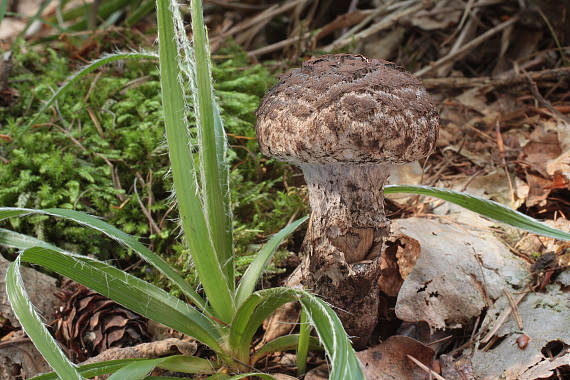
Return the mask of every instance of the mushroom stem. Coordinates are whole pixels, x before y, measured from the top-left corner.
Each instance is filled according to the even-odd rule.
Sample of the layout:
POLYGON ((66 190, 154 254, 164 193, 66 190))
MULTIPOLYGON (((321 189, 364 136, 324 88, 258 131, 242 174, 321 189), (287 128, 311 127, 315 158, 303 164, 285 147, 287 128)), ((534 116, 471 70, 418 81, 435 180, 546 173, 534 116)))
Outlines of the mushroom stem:
POLYGON ((338 308, 337 312, 347 331, 354 336, 353 343, 357 348, 363 348, 367 344, 378 319, 379 289, 377 282, 380 275, 380 265, 379 258, 385 238, 389 230, 389 222, 385 217, 383 205, 383 186, 388 174, 389 165, 369 164, 354 165, 334 163, 325 165, 303 164, 302 168, 308 185, 310 202, 312 210, 311 223, 304 242, 304 249, 306 253, 302 267, 302 281, 304 285, 338 308))
POLYGON ((383 238, 388 234, 389 222, 385 216, 383 202, 384 198, 383 185, 389 174, 390 164, 349 164, 336 163, 327 165, 319 164, 305 164, 301 165, 308 187, 310 202, 313 213, 311 235, 316 236, 326 236, 330 243, 342 253, 346 262, 350 264, 366 259, 371 259, 371 248, 382 243, 383 238))

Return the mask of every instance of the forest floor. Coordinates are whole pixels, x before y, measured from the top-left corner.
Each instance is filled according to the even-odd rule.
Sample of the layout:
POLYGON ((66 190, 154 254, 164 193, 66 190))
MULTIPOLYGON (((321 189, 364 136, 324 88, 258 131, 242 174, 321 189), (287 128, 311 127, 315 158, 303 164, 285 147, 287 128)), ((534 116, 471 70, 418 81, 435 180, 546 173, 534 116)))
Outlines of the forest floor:
MULTIPOLYGON (((206 0, 205 16, 215 64, 233 58, 225 43, 231 40, 245 51, 244 65, 237 72, 261 66, 269 74, 262 86, 309 57, 334 52, 356 53, 392 61, 414 73, 422 82, 438 107, 442 124, 436 148, 428 159, 396 168, 389 181, 395 184, 420 184, 462 191, 498 202, 565 231, 570 229, 570 4, 553 0, 521 1, 492 0, 370 1, 297 0, 285 2, 257 0, 229 2, 206 0)), ((384 207, 392 221, 391 256, 384 263, 383 305, 374 345, 359 356, 367 367, 369 379, 410 378, 480 379, 484 378, 531 379, 537 378, 560 379, 570 378, 570 309, 568 305, 570 244, 511 229, 427 196, 389 196, 384 207)), ((68 54, 70 69, 100 56, 110 46, 129 50, 133 39, 118 25, 86 35, 80 44, 63 33, 56 48, 68 54)), ((301 172, 297 168, 261 161, 263 165, 247 163, 260 183, 269 182, 296 200, 280 206, 282 220, 308 211, 301 172)), ((229 139, 234 149, 247 155, 259 156, 251 131, 239 131, 229 139)), ((0 79, 0 102, 4 106, 16 103, 19 97, 5 64, 0 79)), ((268 358, 260 370, 293 374, 291 354, 283 353, 268 358)), ((145 46, 153 46, 153 23, 142 22, 127 32, 145 46)), ((259 340, 268 340, 284 333, 282 325, 299 317, 294 313, 268 325, 259 340)), ((277 225, 255 225, 244 246, 260 243, 277 225)), ((326 378, 324 357, 313 354, 309 365, 315 369, 305 379, 326 378)), ((14 341, 13 329, 4 326, 0 307, 0 352, 14 341)), ((287 273, 267 278, 268 283, 282 282, 299 261, 294 254, 283 261, 287 273)), ((303 237, 297 234, 288 245, 288 251, 297 252, 303 237)), ((54 31, 44 27, 28 38, 32 42, 54 31)), ((276 197, 262 211, 270 216, 276 197)), ((247 202, 263 202, 263 190, 258 190, 258 197, 247 202)), ((167 205, 152 210, 166 217, 167 205)), ((247 110, 249 116, 237 115, 250 123, 254 108, 247 110)), ((12 137, 2 129, 0 139, 8 142, 12 137)), ((1 50, 10 51, 8 36, 1 50)), ((11 157, 0 156, 6 165, 11 157)))

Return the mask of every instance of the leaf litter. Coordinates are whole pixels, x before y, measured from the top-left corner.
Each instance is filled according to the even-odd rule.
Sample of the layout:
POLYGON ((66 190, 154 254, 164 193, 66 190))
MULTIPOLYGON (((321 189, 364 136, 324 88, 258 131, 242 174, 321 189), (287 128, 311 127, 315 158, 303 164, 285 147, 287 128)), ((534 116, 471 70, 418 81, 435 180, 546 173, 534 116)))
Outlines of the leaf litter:
MULTIPOLYGON (((393 183, 431 185, 463 191, 500 202, 570 232, 570 147, 569 52, 566 47, 570 41, 569 6, 563 2, 543 0, 530 3, 495 0, 371 1, 332 7, 332 1, 301 0, 274 4, 261 1, 213 2, 208 14, 213 52, 229 38, 234 38, 254 60, 276 60, 271 67, 275 73, 296 65, 305 56, 341 48, 373 57, 392 60, 411 69, 420 77, 440 107, 442 126, 437 148, 429 160, 400 167, 391 174, 393 183)), ((386 207, 395 219, 382 270, 381 280, 385 303, 377 334, 379 344, 359 353, 370 378, 453 378, 561 379, 570 374, 570 314, 568 305, 570 246, 566 243, 510 229, 438 200, 408 195, 389 198, 386 207)), ((295 311, 287 310, 285 319, 266 325, 271 338, 289 331, 298 320, 295 311), (275 329, 275 324, 285 324, 287 328, 275 329)), ((316 367, 323 359, 313 355, 309 363, 316 367)))

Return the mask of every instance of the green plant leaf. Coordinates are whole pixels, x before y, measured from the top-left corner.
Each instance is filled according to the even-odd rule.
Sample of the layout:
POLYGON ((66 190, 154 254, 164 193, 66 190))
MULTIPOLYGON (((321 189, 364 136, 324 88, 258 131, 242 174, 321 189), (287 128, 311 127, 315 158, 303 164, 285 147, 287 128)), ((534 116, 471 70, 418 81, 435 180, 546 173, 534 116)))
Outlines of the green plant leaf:
POLYGON ((0 0, 0 23, 1 23, 6 13, 9 1, 10 0, 0 0))
POLYGON ((306 312, 302 309, 300 319, 300 331, 297 349, 297 375, 299 376, 304 374, 306 370, 306 366, 307 356, 309 348, 311 326, 308 322, 306 312))
POLYGON ((210 374, 216 371, 211 362, 205 359, 191 356, 176 355, 154 359, 147 359, 134 361, 126 366, 122 368, 109 377, 109 380, 136 380, 148 378, 146 375, 155 368, 159 367, 170 371, 197 374, 210 374))
POLYGON ((227 323, 231 320, 235 309, 233 294, 233 285, 228 285, 234 280, 228 278, 219 259, 208 226, 209 219, 204 215, 203 206, 194 166, 193 157, 189 142, 183 88, 179 82, 178 51, 174 26, 173 11, 178 12, 176 7, 171 7, 170 1, 164 0, 157 0, 157 9, 162 95, 166 132, 172 173, 180 217, 184 231, 194 263, 205 292, 218 318, 227 323))
POLYGON ((236 304, 239 306, 251 295, 255 288, 256 284, 272 257, 277 248, 286 237, 292 233, 304 222, 309 218, 306 216, 288 225, 274 235, 272 237, 257 254, 252 263, 251 263, 242 277, 238 286, 236 298, 236 304))
POLYGON ((20 256, 22 261, 40 265, 76 281, 94 290, 133 311, 193 337, 217 351, 222 351, 219 342, 221 337, 217 327, 212 320, 197 311, 159 288, 104 263, 87 257, 63 253, 41 247, 33 247, 25 250, 20 256))
MULTIPOLYGON (((252 365, 267 355, 276 352, 291 350, 297 349, 300 341, 300 334, 291 334, 283 336, 279 337, 269 342, 264 345, 251 356, 250 362, 252 365)), ((320 344, 318 339, 309 335, 306 340, 308 344, 307 348, 314 351, 317 350, 323 350, 323 348, 320 344)))
POLYGON ((109 377, 108 380, 141 380, 147 377, 147 373, 148 374, 159 364, 161 359, 153 359, 147 360, 134 361, 118 370, 109 377))
POLYGON ((156 4, 155 0, 145 0, 142 4, 133 11, 128 17, 125 22, 126 26, 130 27, 132 26, 142 19, 154 9, 156 4))
MULTIPOLYGON (((106 374, 113 373, 131 363, 131 362, 140 360, 142 359, 120 359, 118 360, 114 360, 95 363, 80 366, 77 368, 81 375, 87 378, 91 378, 97 376, 106 374)), ((59 378, 56 373, 52 372, 45 374, 39 375, 32 378, 29 380, 58 380, 59 378)))
POLYGON ((216 374, 205 379, 206 380, 238 380, 253 376, 261 378, 267 380, 277 380, 276 378, 268 374, 263 373, 259 372, 248 372, 250 373, 246 373, 238 375, 232 376, 224 374, 216 374))
POLYGON ((179 288, 198 307, 207 313, 211 313, 205 302, 167 262, 135 239, 129 235, 112 226, 100 219, 79 211, 60 209, 49 209, 43 210, 16 208, 0 208, 0 220, 11 217, 22 216, 29 214, 41 214, 59 217, 70 220, 99 231, 120 243, 130 248, 142 258, 161 272, 179 288))
POLYGON ((195 66, 195 83, 197 87, 193 93, 194 97, 194 107, 198 129, 200 168, 201 180, 205 211, 212 239, 218 259, 222 263, 229 287, 233 292, 234 282, 232 228, 231 219, 228 214, 229 210, 230 194, 228 185, 229 173, 226 154, 226 138, 218 108, 214 99, 210 66, 210 60, 203 16, 201 0, 191 0, 191 16, 195 66))
POLYGON ((51 249, 57 251, 64 252, 61 249, 53 245, 33 237, 27 235, 14 232, 10 230, 0 228, 0 244, 12 248, 16 248, 20 250, 24 250, 28 248, 37 247, 42 247, 51 249))
POLYGON ((451 190, 419 185, 389 185, 384 187, 384 194, 404 193, 416 194, 435 197, 455 204, 486 217, 530 232, 566 241, 570 240, 570 233, 565 232, 551 227, 539 221, 519 212, 494 201, 480 198, 472 195, 451 190))
POLYGON ((40 318, 35 311, 24 289, 22 280, 19 272, 20 262, 20 255, 15 261, 11 263, 8 269, 6 277, 6 290, 9 301, 25 332, 30 338, 38 350, 58 375, 61 379, 84 379, 72 363, 66 357, 43 324, 40 318))
POLYGON ((234 355, 239 359, 247 355, 253 336, 265 318, 278 307, 287 302, 300 302, 307 314, 308 319, 315 329, 324 347, 331 364, 330 378, 335 380, 350 379, 358 380, 364 377, 354 350, 351 345, 340 321, 332 309, 326 303, 310 293, 299 289, 285 288, 273 288, 254 292, 239 308, 231 325, 229 338, 230 346, 235 349, 234 355))

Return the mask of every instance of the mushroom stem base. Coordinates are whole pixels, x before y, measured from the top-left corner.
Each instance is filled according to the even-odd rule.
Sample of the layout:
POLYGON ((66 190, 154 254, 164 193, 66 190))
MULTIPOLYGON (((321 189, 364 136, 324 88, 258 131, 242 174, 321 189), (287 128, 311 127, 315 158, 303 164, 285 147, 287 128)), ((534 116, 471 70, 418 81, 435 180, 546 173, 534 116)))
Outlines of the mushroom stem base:
POLYGON ((334 306, 348 334, 354 336, 353 342, 356 347, 365 347, 377 323, 378 317, 379 289, 377 283, 380 273, 379 257, 389 230, 389 222, 384 215, 382 187, 388 175, 388 165, 354 165, 332 164, 327 166, 321 165, 306 165, 302 166, 308 186, 312 211, 311 220, 304 243, 305 256, 302 265, 302 281, 304 285, 334 306))

